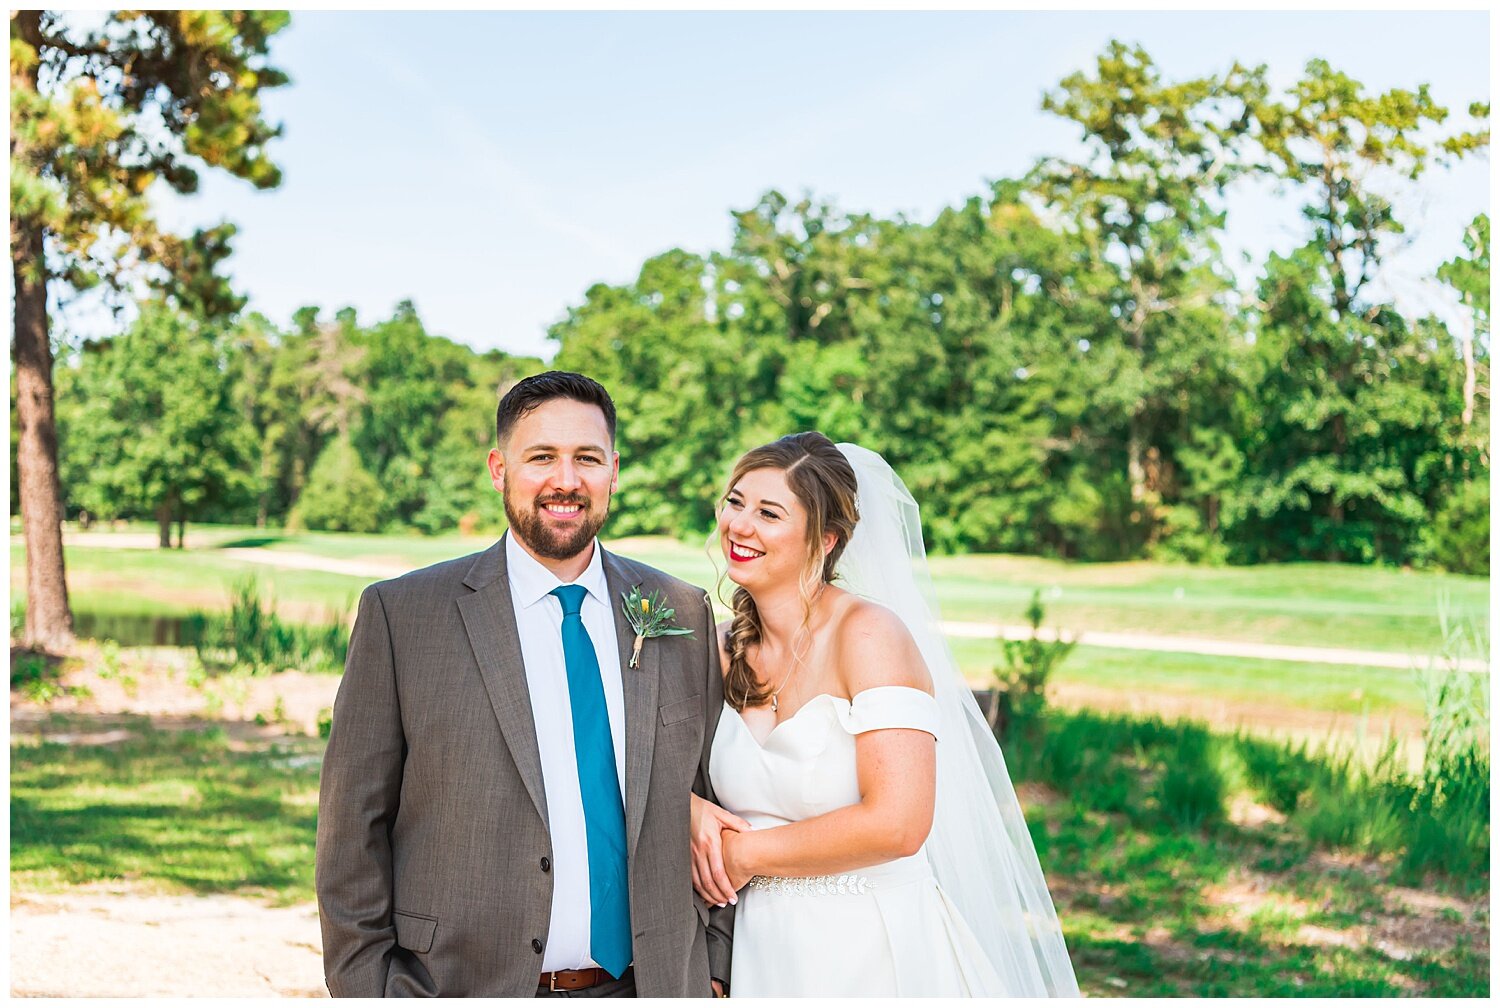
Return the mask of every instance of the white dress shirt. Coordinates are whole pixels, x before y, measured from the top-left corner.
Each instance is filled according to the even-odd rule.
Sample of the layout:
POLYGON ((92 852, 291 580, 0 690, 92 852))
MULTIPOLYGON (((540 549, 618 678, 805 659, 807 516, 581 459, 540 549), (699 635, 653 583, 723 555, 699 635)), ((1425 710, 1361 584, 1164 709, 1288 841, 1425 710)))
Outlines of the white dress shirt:
MULTIPOLYGON (((589 954, 591 921, 587 836, 574 742, 572 714, 561 631, 563 617, 560 599, 548 594, 563 583, 519 544, 513 534, 506 534, 506 550, 509 585, 538 742, 552 851, 553 888, 549 929, 540 972, 596 966, 589 954)), ((590 564, 574 583, 587 589, 580 613, 598 660, 621 793, 623 800, 625 763, 623 681, 615 627, 600 545, 595 539, 590 564)))

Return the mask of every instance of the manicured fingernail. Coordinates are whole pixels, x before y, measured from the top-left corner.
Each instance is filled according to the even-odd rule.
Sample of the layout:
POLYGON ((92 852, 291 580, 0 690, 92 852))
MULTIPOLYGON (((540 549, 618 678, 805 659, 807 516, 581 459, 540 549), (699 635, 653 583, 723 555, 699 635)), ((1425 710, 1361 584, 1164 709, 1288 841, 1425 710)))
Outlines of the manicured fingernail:
POLYGON ((719 908, 723 908, 727 905, 726 904, 722 902, 721 902, 717 904, 719 908))
POLYGON ((737 905, 737 897, 735 898, 731 898, 729 902, 733 905, 737 905))

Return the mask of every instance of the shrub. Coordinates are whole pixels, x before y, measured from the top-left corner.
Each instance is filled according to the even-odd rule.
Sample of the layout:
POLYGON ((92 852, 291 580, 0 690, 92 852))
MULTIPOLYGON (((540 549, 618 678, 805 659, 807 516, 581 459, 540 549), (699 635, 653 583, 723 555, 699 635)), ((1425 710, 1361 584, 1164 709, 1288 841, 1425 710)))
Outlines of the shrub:
POLYGON ((55 656, 17 649, 11 652, 11 690, 20 692, 28 701, 44 705, 62 696, 85 697, 92 695, 87 686, 64 686, 61 682, 61 661, 55 656))
POLYGON ((10 683, 12 689, 25 688, 28 684, 41 681, 53 675, 53 664, 43 655, 31 652, 13 651, 11 658, 10 683))
POLYGON ((1150 545, 1149 554, 1152 559, 1164 562, 1177 562, 1220 565, 1227 561, 1228 549, 1220 537, 1207 531, 1196 507, 1186 504, 1178 504, 1161 509, 1158 538, 1150 545))
POLYGON ((372 533, 380 529, 383 506, 383 494, 380 484, 364 467, 357 452, 347 437, 338 437, 329 443, 318 456, 294 508, 293 524, 315 530, 372 533))
POLYGON ((1032 630, 1029 638, 1017 641, 1005 640, 1001 642, 1004 663, 992 669, 996 685, 987 715, 991 726, 1002 738, 1008 734, 1013 723, 1031 721, 1039 714, 1045 703, 1045 688, 1052 672, 1076 646, 1076 641, 1059 638, 1051 641, 1041 640, 1039 633, 1044 614, 1039 591, 1035 591, 1025 614, 1032 630))
POLYGON ((1487 480, 1480 479, 1463 484, 1444 505, 1435 517, 1432 532, 1433 558, 1447 570, 1465 574, 1488 575, 1490 531, 1489 492, 1487 480))

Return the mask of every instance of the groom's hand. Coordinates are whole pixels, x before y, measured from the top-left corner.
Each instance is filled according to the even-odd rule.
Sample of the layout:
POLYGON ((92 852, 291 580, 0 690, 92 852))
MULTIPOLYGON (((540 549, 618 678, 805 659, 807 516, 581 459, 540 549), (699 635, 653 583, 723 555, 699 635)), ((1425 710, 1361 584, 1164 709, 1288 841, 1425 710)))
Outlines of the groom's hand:
POLYGON ((733 885, 724 865, 723 850, 723 831, 747 831, 753 828, 747 821, 697 795, 691 795, 691 860, 694 888, 707 903, 720 906, 737 902, 737 887, 733 885))

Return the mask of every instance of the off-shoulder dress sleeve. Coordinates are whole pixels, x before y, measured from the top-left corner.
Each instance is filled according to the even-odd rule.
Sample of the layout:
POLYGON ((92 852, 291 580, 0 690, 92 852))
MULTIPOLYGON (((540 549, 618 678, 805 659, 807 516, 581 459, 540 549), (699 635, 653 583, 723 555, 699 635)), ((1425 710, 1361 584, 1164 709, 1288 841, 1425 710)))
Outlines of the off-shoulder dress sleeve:
POLYGON ((872 687, 856 693, 849 703, 848 713, 840 718, 845 730, 852 735, 875 730, 893 728, 917 729, 938 737, 939 709, 934 696, 915 688, 895 685, 872 687))

